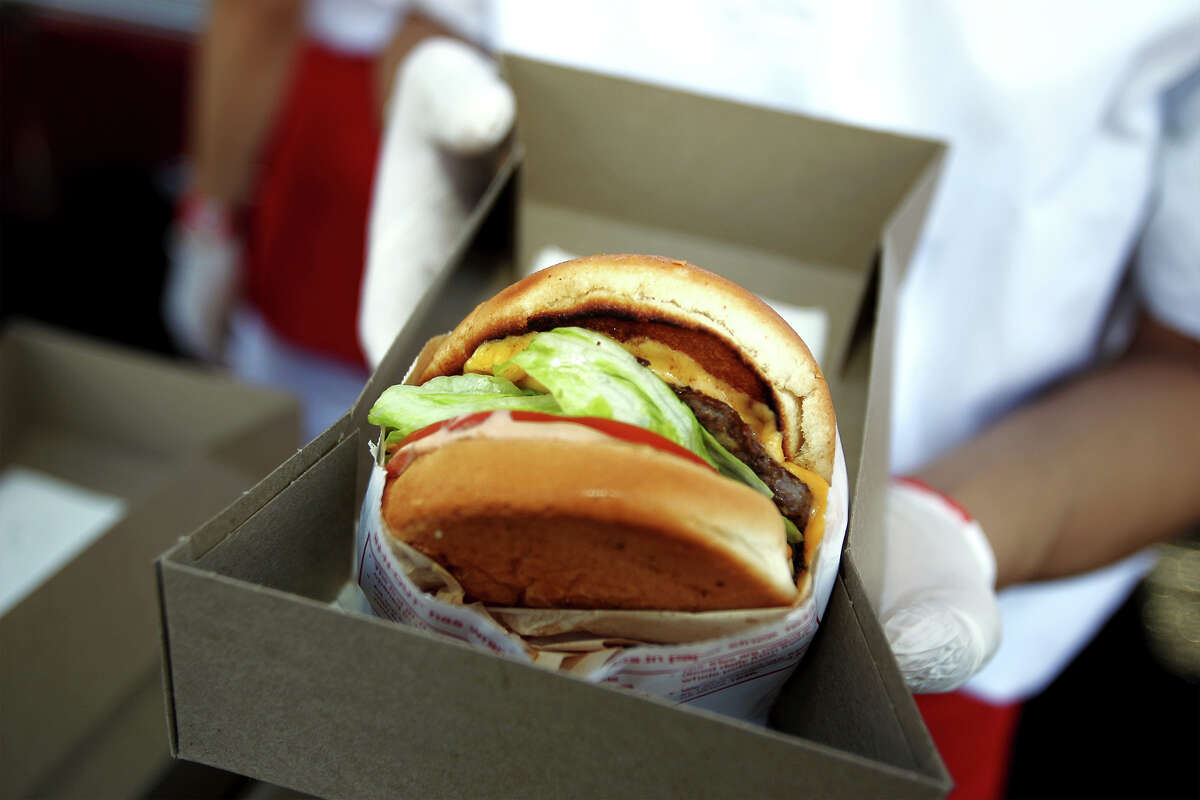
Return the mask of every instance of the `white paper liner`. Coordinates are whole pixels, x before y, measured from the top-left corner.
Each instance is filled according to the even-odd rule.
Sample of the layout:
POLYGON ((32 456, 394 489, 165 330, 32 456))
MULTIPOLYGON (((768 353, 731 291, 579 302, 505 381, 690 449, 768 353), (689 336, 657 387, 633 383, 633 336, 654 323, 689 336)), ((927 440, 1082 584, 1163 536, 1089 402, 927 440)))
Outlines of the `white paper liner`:
POLYGON ((380 511, 386 471, 375 466, 362 504, 356 540, 356 579, 374 612, 381 617, 441 634, 493 652, 584 678, 760 722, 813 638, 836 579, 847 523, 846 467, 839 434, 832 481, 827 498, 825 536, 811 566, 813 592, 792 608, 690 613, 643 611, 569 611, 488 607, 478 604, 463 605, 463 589, 445 569, 385 532, 380 511), (523 637, 504 625, 526 632, 523 637))

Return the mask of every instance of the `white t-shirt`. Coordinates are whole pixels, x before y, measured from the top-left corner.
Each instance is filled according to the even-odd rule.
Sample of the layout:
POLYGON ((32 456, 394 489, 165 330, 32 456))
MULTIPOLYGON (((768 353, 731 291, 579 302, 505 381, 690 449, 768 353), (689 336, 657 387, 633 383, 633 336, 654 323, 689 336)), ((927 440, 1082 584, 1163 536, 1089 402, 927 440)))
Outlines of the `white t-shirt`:
POLYGON ((307 0, 305 7, 306 31, 312 38, 333 49, 345 53, 360 55, 376 54, 385 48, 410 11, 418 12, 435 20, 456 34, 488 48, 492 42, 492 9, 487 0, 307 0))
MULTIPOLYGON (((1095 360, 1102 341, 1112 341, 1117 300, 1130 288, 1161 321, 1200 339, 1200 6, 1193 2, 1056 2, 962 3, 951 0, 817 3, 759 0, 665 3, 502 0, 496 4, 496 43, 500 50, 746 102, 946 141, 951 144, 941 184, 899 300, 892 450, 895 471, 906 472, 971 436, 979 427, 1036 391, 1095 360)), ((1144 554, 1090 576, 1001 593, 1006 636, 996 659, 967 688, 994 702, 1021 698, 1044 688, 1104 621, 1151 562, 1144 554)))

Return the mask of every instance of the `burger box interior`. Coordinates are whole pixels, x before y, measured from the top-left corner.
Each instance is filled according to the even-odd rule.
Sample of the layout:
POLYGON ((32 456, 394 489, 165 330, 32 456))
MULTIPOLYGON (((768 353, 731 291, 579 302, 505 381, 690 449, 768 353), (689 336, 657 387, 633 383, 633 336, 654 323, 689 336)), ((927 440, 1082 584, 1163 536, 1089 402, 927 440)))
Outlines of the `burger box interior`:
POLYGON ((913 249, 945 155, 940 143, 855 128, 507 56, 501 65, 518 98, 518 123, 514 142, 458 245, 349 413, 234 504, 158 559, 170 747, 175 755, 313 794, 332 797, 690 796, 941 797, 951 782, 899 674, 871 607, 871 587, 878 584, 880 497, 886 478, 893 307, 896 283, 913 249), (838 579, 817 636, 778 700, 766 727, 553 673, 365 614, 346 602, 356 517, 372 462, 366 411, 385 386, 400 382, 424 345, 510 281, 548 246, 571 253, 648 252, 689 259, 776 301, 822 309, 827 321, 822 365, 832 391, 850 475, 850 527, 838 579))
POLYGON ((300 443, 299 403, 289 396, 33 322, 15 321, 5 327, 0 346, 0 626, 0 797, 85 795, 95 797, 136 796, 172 762, 163 730, 160 642, 154 560, 165 548, 229 504, 294 452, 300 443))

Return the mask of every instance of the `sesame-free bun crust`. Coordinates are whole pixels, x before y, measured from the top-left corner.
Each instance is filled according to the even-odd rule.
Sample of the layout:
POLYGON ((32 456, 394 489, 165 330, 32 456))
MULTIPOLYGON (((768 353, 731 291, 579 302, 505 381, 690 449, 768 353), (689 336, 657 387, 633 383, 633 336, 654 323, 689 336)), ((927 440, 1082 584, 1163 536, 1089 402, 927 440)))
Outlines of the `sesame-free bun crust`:
POLYGON ((465 439, 452 442, 417 458, 402 474, 389 479, 383 494, 382 515, 387 532, 433 558, 458 579, 470 600, 496 605, 544 608, 626 609, 697 611, 791 605, 799 596, 790 573, 782 519, 769 499, 706 468, 643 445, 612 441, 577 442, 549 439, 509 440, 465 439))
POLYGON ((837 424, 826 382, 806 344, 778 314, 754 294, 724 278, 685 261, 646 255, 594 255, 568 261, 532 274, 479 305, 443 341, 417 382, 441 375, 458 374, 477 347, 486 341, 560 325, 590 326, 589 319, 618 319, 645 324, 644 334, 653 338, 664 323, 691 332, 692 352, 712 352, 711 364, 737 362, 760 383, 765 400, 774 408, 782 435, 784 458, 819 475, 828 482, 832 475, 837 424))

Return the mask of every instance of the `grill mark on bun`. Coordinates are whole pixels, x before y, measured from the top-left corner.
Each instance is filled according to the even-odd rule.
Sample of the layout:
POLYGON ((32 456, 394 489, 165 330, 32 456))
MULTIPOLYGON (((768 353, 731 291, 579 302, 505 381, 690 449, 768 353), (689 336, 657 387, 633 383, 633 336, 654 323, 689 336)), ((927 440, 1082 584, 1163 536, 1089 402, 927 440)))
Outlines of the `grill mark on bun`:
POLYGON ((689 356, 715 377, 756 401, 765 403, 776 413, 773 393, 768 388, 766 383, 736 350, 709 332, 681 325, 675 322, 632 313, 627 309, 601 306, 574 310, 568 313, 544 313, 528 318, 529 331, 543 331, 566 326, 578 326, 601 333, 621 343, 639 337, 651 339, 689 356))

